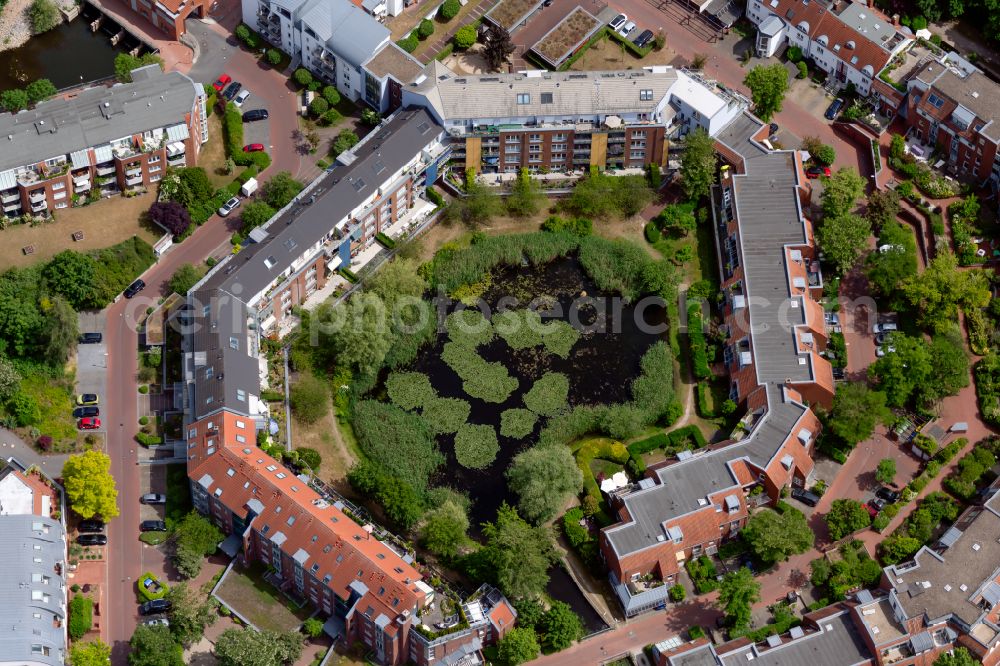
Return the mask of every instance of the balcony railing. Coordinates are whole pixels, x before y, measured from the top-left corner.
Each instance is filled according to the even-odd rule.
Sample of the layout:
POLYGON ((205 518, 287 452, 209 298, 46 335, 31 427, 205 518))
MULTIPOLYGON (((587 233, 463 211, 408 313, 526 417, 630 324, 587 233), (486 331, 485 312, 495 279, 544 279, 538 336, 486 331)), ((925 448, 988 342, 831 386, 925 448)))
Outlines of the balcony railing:
POLYGON ((37 203, 32 203, 31 208, 33 212, 38 212, 47 209, 47 203, 44 199, 37 203))
POLYGON ((20 199, 20 193, 16 190, 0 193, 0 202, 5 204, 20 199))
POLYGON ((96 169, 96 174, 99 176, 106 176, 115 173, 115 166, 112 164, 108 164, 106 165, 98 165, 96 169))
POLYGON ((142 178, 141 174, 132 178, 127 178, 125 182, 127 186, 133 186, 142 183, 142 178))
POLYGON ((35 190, 29 194, 29 200, 33 203, 40 201, 45 201, 45 194, 44 190, 35 190))

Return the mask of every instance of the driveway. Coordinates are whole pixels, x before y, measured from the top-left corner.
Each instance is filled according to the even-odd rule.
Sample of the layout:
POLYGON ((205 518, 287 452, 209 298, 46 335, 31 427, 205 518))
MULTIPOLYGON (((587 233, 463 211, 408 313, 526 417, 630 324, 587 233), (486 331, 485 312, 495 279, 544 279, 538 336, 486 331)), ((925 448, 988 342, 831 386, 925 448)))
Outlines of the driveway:
MULTIPOLYGON (((105 398, 106 390, 107 351, 105 342, 97 344, 77 344, 76 394, 96 393, 100 400, 101 416, 104 417, 103 403, 105 398)), ((105 328, 105 318, 103 312, 80 312, 78 316, 78 323, 80 332, 103 332, 105 328)), ((97 431, 104 432, 107 426, 102 417, 102 428, 97 431)))

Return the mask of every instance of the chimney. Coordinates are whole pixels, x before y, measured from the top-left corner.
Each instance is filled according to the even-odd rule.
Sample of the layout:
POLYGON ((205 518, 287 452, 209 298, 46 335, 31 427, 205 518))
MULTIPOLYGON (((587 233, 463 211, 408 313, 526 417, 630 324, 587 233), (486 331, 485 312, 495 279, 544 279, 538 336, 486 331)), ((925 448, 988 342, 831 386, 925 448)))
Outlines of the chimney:
POLYGON ((892 15, 893 26, 897 28, 899 28, 901 24, 900 23, 900 17, 898 13, 892 15))

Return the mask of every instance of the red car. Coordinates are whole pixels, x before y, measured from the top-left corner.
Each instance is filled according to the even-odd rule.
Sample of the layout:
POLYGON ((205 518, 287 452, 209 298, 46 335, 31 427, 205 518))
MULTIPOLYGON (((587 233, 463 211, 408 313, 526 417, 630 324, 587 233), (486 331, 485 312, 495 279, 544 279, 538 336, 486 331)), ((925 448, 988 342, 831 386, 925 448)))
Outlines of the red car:
POLYGON ((809 179, 815 179, 822 176, 829 177, 831 176, 831 169, 827 166, 821 166, 815 165, 810 167, 806 170, 806 174, 809 179))
POLYGON ((223 73, 213 85, 216 92, 221 92, 232 80, 230 76, 223 73))
POLYGON ((255 143, 243 146, 243 152, 247 153, 258 152, 263 152, 265 149, 264 145, 259 143, 255 143))
POLYGON ((88 417, 78 420, 78 429, 88 430, 97 429, 101 427, 101 422, 99 418, 93 417, 88 417))

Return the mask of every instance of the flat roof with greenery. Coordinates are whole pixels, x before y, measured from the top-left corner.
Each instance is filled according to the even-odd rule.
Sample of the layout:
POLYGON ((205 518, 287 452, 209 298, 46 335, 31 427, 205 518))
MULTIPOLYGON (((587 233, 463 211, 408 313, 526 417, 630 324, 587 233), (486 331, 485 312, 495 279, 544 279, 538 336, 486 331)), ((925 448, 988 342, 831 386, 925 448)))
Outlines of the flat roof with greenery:
POLYGON ((495 23, 509 31, 523 20, 541 4, 542 0, 500 0, 493 8, 484 15, 484 18, 495 23))
POLYGON ((537 42, 533 45, 532 50, 540 56, 554 68, 559 66, 568 58, 597 31, 603 26, 599 20, 581 7, 577 7, 551 29, 537 42))

